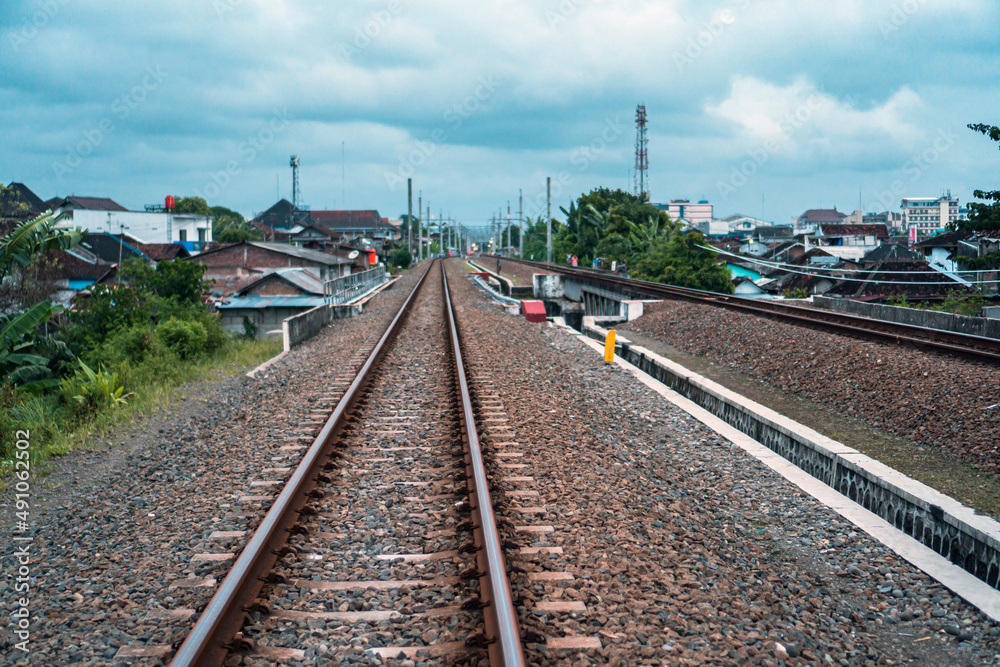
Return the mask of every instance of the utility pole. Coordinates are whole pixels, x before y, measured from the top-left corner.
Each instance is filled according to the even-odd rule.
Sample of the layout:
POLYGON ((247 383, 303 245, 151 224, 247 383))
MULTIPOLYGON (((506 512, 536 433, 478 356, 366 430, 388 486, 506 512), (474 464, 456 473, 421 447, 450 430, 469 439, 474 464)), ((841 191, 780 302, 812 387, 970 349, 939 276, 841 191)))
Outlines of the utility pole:
POLYGON ((547 240, 547 262, 552 263, 552 236, 551 213, 551 177, 547 177, 547 214, 546 218, 547 240))
POLYGON ((431 207, 428 201, 427 210, 427 230, 428 235, 427 250, 427 258, 429 259, 431 254, 430 251, 430 240, 431 214, 431 207))
POLYGON ((418 262, 422 260, 421 231, 422 225, 421 219, 423 210, 422 207, 422 190, 418 193, 417 232, 417 256, 418 262))
POLYGON ((408 251, 411 257, 413 253, 412 240, 412 215, 413 211, 412 202, 412 178, 408 178, 408 206, 407 229, 407 235, 406 235, 408 251))
POLYGON ((519 189, 519 231, 520 229, 519 238, 519 257, 523 260, 524 240, 524 231, 523 208, 523 190, 519 189))
POLYGON ((508 249, 512 247, 511 244, 511 209, 510 202, 508 199, 507 206, 507 243, 506 245, 508 249))

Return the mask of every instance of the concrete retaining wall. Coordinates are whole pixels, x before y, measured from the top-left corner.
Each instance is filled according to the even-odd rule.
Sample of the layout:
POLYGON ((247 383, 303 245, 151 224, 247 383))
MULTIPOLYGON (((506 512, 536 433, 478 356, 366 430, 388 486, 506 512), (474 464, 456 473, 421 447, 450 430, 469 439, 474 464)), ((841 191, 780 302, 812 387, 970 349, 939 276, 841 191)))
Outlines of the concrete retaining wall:
MULTIPOLYGON (((960 503, 843 444, 826 437, 647 350, 619 337, 615 349, 622 358, 828 485, 994 588, 1000 590, 1000 523, 980 515, 960 503)), ((603 342, 607 332, 588 317, 584 319, 583 334, 603 342)))
POLYGON ((991 338, 1000 339, 1000 320, 966 316, 894 306, 857 301, 850 299, 814 296, 813 303, 819 307, 875 319, 913 325, 923 327, 991 338))
POLYGON ((282 323, 284 350, 288 351, 293 347, 312 337, 332 321, 333 312, 329 305, 321 305, 295 316, 286 318, 282 323))

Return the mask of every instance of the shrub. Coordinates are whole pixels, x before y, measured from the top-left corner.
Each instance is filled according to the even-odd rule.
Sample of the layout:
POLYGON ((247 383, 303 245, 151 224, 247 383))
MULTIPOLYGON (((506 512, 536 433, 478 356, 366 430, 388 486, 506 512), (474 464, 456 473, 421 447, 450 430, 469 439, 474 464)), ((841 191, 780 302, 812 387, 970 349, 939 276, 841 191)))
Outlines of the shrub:
POLYGON ((256 324, 251 320, 248 317, 244 316, 242 324, 244 329, 244 337, 248 339, 256 339, 258 332, 258 328, 256 324))
POLYGON ((203 354, 206 350, 208 335, 205 328, 200 322, 183 320, 172 318, 157 326, 156 331, 157 337, 163 345, 173 351, 182 359, 190 359, 203 354))
POLYGON ((124 377, 127 373, 127 364, 121 364, 118 371, 109 371, 102 367, 95 372, 81 360, 79 364, 80 368, 70 377, 62 380, 61 398, 75 416, 80 417, 88 415, 106 407, 118 407, 126 404, 130 394, 124 396, 124 377))
POLYGON ((407 248, 398 248, 391 254, 391 262, 403 269, 408 269, 412 262, 412 256, 407 248))
POLYGON ((809 297, 808 292, 806 288, 797 288, 783 291, 783 298, 790 299, 805 299, 809 297))

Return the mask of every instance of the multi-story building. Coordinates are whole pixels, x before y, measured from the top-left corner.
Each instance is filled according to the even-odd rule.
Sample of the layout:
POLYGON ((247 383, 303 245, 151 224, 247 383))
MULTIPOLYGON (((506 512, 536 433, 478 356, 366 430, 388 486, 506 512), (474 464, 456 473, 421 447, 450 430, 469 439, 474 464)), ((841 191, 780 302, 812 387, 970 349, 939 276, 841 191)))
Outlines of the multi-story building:
POLYGON ((928 234, 946 229, 950 223, 967 218, 968 210, 960 206, 958 197, 952 197, 949 190, 944 196, 938 197, 904 198, 901 203, 902 221, 902 226, 905 231, 914 226, 921 234, 928 234))
POLYGON ((701 200, 695 204, 685 199, 675 199, 667 203, 657 203, 653 205, 665 211, 672 220, 684 220, 692 226, 697 228, 702 224, 706 230, 713 219, 713 205, 706 200, 701 200))

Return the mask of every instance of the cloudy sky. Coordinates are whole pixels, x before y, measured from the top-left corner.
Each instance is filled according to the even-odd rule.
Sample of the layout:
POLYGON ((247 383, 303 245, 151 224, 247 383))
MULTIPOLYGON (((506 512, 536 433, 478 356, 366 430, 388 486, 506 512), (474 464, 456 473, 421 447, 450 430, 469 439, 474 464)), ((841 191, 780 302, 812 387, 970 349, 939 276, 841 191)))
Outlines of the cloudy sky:
POLYGON ((998 124, 1000 4, 992 0, 508 0, 492 2, 389 0, 338 2, 311 0, 166 0, 130 3, 108 0, 4 0, 0 8, 0 182, 23 181, 44 198, 71 194, 112 197, 131 209, 162 202, 164 194, 197 195, 251 216, 291 193, 290 154, 300 155, 302 201, 314 208, 376 208, 387 218, 406 212, 406 177, 432 206, 468 224, 480 224, 523 192, 526 214, 544 212, 545 178, 553 178, 553 210, 599 185, 633 189, 636 103, 647 105, 650 190, 654 201, 710 199, 718 217, 741 213, 784 223, 807 208, 895 210, 903 196, 938 196, 949 189, 966 203, 975 188, 1000 188, 1000 154, 995 144, 965 128, 970 121, 998 124))

